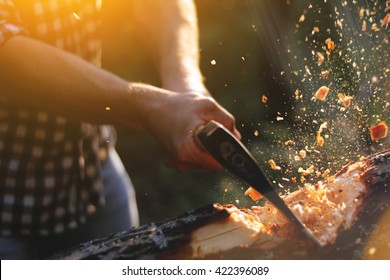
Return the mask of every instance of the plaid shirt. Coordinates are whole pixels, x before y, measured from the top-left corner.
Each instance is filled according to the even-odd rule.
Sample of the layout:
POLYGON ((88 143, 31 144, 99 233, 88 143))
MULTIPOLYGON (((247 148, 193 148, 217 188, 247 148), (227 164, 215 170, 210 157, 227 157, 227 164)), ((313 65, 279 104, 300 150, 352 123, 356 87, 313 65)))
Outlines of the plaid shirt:
MULTIPOLYGON (((109 140, 101 138, 105 128, 72 121, 52 113, 36 109, 24 107, 16 102, 12 102, 3 97, 0 87, 0 234, 4 236, 59 233, 85 222, 89 209, 96 209, 104 204, 100 174, 101 160, 99 152, 109 140)), ((23 35, 38 39, 57 47, 76 54, 91 62, 98 62, 100 47, 99 24, 99 2, 91 0, 0 0, 0 47, 12 36, 23 35)))

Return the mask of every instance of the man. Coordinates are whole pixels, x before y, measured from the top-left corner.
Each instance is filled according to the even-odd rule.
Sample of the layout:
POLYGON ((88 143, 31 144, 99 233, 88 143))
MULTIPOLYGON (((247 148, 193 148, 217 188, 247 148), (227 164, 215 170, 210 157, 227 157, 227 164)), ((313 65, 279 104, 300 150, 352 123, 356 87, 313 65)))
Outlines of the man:
POLYGON ((160 71, 163 88, 126 81, 92 64, 97 63, 100 43, 98 34, 100 1, 92 0, 0 0, 0 225, 0 258, 43 258, 59 249, 137 225, 137 214, 130 181, 114 149, 115 138, 112 128, 101 124, 112 124, 147 130, 157 138, 169 156, 170 165, 180 171, 201 167, 212 170, 219 170, 219 164, 196 145, 192 136, 197 127, 211 120, 216 120, 238 135, 232 116, 212 99, 204 86, 198 64, 198 55, 196 17, 194 5, 191 0, 175 0, 159 1, 151 0, 133 1, 132 12, 137 26, 160 71))

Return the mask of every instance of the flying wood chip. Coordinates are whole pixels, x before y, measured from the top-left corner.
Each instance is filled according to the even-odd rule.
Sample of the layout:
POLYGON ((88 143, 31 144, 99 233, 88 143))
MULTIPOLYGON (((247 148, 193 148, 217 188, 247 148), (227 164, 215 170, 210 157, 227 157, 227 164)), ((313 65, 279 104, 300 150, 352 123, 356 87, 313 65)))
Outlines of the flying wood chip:
POLYGON ((377 125, 371 127, 370 130, 370 134, 371 138, 373 141, 377 141, 383 138, 387 137, 388 129, 388 127, 386 123, 384 122, 382 122, 377 125))
POLYGON ((327 96, 329 92, 329 88, 325 86, 321 86, 316 92, 314 96, 317 100, 318 99, 322 101, 325 101, 327 96))

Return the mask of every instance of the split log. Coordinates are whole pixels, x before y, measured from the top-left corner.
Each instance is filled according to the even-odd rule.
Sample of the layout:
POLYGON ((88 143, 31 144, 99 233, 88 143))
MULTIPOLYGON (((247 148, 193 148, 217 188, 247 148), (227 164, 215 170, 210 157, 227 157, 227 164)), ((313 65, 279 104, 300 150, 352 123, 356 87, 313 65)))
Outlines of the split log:
POLYGON ((302 236, 284 217, 275 207, 267 203, 263 206, 255 206, 250 209, 239 209, 232 205, 210 205, 186 213, 180 217, 146 225, 82 244, 74 248, 54 255, 52 259, 360 259, 367 241, 378 220, 390 206, 390 151, 385 151, 368 157, 358 162, 349 164, 325 182, 320 182, 315 185, 308 185, 283 197, 289 207, 321 243, 322 247, 316 247, 302 236))

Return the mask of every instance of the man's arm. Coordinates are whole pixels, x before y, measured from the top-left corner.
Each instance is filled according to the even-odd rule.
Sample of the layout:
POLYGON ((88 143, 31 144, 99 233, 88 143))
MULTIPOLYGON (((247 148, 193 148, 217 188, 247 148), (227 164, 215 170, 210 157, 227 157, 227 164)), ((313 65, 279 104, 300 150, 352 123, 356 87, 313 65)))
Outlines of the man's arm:
POLYGON ((216 170, 220 168, 219 164, 196 145, 192 134, 198 126, 214 119, 222 124, 232 131, 235 131, 234 118, 211 98, 198 93, 181 94, 147 85, 131 83, 93 65, 76 56, 25 36, 14 36, 0 46, 0 72, 1 96, 19 103, 32 104, 57 112, 69 118, 96 123, 107 123, 118 124, 128 127, 139 127, 149 130, 160 142, 172 159, 174 167, 179 170, 201 167, 216 170))
MULTIPOLYGON (((136 32, 141 42, 145 44, 153 58, 159 70, 163 88, 177 92, 186 94, 191 93, 196 93, 206 96, 210 95, 203 82, 203 78, 199 66, 199 51, 197 18, 195 6, 192 0, 166 0, 162 1, 150 0, 132 0, 133 18, 136 32)), ((192 166, 176 161, 169 162, 178 169, 187 169, 192 166)), ((233 125, 230 128, 236 136, 240 138, 240 134, 233 125)), ((182 117, 178 113, 177 118, 182 117)))
POLYGON ((178 92, 196 92, 209 94, 203 83, 203 78, 199 69, 199 56, 197 19, 195 6, 192 0, 166 0, 162 1, 150 0, 134 0, 132 6, 134 17, 134 23, 138 37, 146 45, 154 59, 159 70, 162 82, 162 87, 171 90, 178 92))
POLYGON ((141 117, 137 111, 137 93, 128 82, 108 72, 98 68, 75 55, 58 49, 37 40, 22 36, 15 36, 7 41, 0 49, 0 79, 2 86, 1 95, 13 101, 29 104, 53 111, 70 118, 95 123, 119 123, 126 118, 126 126, 139 126, 138 121, 141 117), (125 99, 130 99, 125 103, 131 103, 132 110, 125 116, 121 116, 122 109, 118 108, 125 99), (132 90, 132 96, 127 96, 126 92, 132 90))

